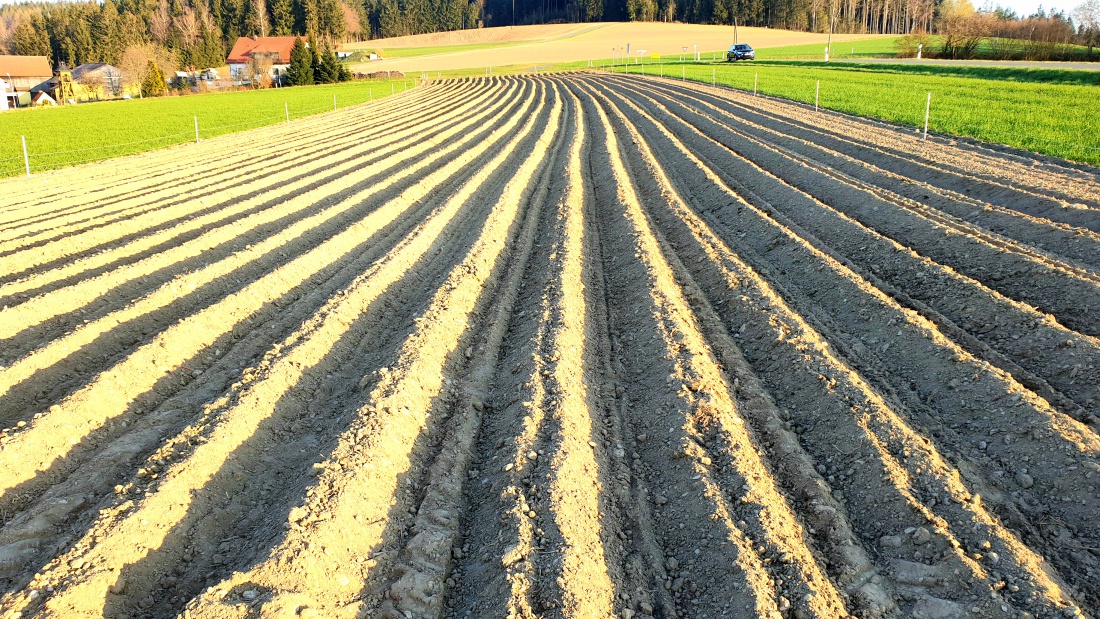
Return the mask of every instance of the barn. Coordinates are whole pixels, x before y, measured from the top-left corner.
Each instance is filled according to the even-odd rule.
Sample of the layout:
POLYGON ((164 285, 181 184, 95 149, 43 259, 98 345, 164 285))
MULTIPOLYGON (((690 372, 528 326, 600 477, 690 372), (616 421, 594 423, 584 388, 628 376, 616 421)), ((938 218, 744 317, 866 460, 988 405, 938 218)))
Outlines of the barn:
POLYGON ((5 100, 9 107, 23 107, 31 104, 34 93, 52 90, 50 82, 53 78, 53 72, 46 56, 34 56, 0 55, 0 76, 6 83, 4 90, 5 100))

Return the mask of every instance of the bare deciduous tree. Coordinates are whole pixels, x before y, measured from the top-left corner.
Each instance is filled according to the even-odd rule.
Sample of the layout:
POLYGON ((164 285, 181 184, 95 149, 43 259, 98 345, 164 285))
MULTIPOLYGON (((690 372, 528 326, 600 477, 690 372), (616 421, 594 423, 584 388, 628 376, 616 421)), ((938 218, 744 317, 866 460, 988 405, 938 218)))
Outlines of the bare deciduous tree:
POLYGON ((75 81, 80 84, 84 91, 90 98, 94 97, 98 101, 101 97, 101 93, 104 87, 104 80, 102 76, 95 72, 87 71, 81 75, 75 81))
POLYGON ((1073 11, 1073 19, 1077 22, 1078 36, 1082 44, 1087 46, 1091 57, 1094 48, 1100 43, 1100 0, 1087 0, 1073 11))
POLYGON ((133 92, 137 92, 148 66, 149 59, 155 61, 166 75, 173 76, 178 67, 174 54, 162 46, 150 43, 132 45, 127 47, 118 66, 124 88, 133 92))
POLYGON ((172 20, 166 0, 160 0, 157 10, 150 16, 149 23, 149 27, 150 33, 155 41, 162 44, 166 42, 171 34, 172 20))

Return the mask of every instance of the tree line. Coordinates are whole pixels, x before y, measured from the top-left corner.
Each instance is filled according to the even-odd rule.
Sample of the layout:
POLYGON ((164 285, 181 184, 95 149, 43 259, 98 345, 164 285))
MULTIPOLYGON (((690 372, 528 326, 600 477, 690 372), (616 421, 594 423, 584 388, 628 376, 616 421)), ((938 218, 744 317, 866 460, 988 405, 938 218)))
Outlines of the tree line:
POLYGON ((1036 33, 1093 46, 1097 35, 1097 0, 1088 0, 1071 16, 1056 13, 1019 17, 1008 11, 966 11, 966 0, 104 0, 68 2, 30 2, 0 6, 0 48, 7 53, 49 56, 52 63, 74 66, 87 62, 124 63, 128 52, 139 65, 141 58, 157 57, 165 71, 173 67, 203 68, 224 65, 227 52, 239 36, 300 35, 331 45, 345 41, 492 26, 556 22, 652 20, 770 27, 805 31, 890 34, 970 32, 954 47, 963 52, 973 43, 975 30, 1034 38, 1036 33))

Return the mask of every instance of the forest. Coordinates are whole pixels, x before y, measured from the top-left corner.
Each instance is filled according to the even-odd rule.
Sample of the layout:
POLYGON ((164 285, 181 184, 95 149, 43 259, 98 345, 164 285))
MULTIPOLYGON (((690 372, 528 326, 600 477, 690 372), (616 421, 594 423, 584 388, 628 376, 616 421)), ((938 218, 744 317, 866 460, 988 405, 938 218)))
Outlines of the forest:
POLYGON ((514 0, 264 0, 95 0, 71 2, 29 2, 0 6, 0 47, 5 53, 49 56, 52 63, 73 66, 88 62, 124 63, 129 55, 132 63, 155 58, 162 67, 212 68, 224 64, 227 51, 239 36, 302 35, 332 46, 345 41, 492 26, 570 21, 677 21, 689 23, 734 24, 822 32, 829 31, 880 34, 945 34, 955 57, 976 39, 1006 32, 1034 38, 1040 36, 1060 45, 1074 41, 1093 46, 1097 37, 1100 0, 1086 0, 1072 17, 1056 12, 1021 17, 1002 9, 975 11, 967 0, 514 0))

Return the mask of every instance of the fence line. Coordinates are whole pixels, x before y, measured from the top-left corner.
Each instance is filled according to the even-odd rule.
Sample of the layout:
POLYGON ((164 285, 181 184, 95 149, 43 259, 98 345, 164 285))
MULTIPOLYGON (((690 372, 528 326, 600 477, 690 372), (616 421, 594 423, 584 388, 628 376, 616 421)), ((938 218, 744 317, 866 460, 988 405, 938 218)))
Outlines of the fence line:
MULTIPOLYGON (((986 138, 952 133, 945 133, 940 135, 956 138, 972 139, 1017 148, 1024 150, 1029 150, 1026 146, 1012 145, 1005 137, 1020 143, 1036 142, 1059 147, 1065 151, 1084 150, 1091 152, 1100 152, 1100 146, 1093 146, 1077 143, 1070 143, 1023 134, 988 131, 983 129, 980 133, 991 137, 986 138)), ((752 88, 736 86, 732 83, 723 83, 722 86, 757 96, 757 95, 807 104, 811 102, 784 95, 768 95, 759 90, 759 74, 755 73, 752 88)), ((898 125, 909 126, 909 123, 872 116, 861 116, 855 113, 829 107, 822 105, 825 109, 830 109, 834 111, 874 120, 878 120, 898 125)), ((683 79, 705 84, 705 76, 693 77, 684 77, 683 79)), ((930 101, 930 92, 926 101, 926 115, 930 115, 931 110, 930 101)), ((815 109, 818 105, 818 95, 815 93, 815 109)), ((918 124, 914 125, 919 131, 922 127, 918 124)), ((1069 159, 1066 155, 1052 155, 1061 157, 1069 159)))

